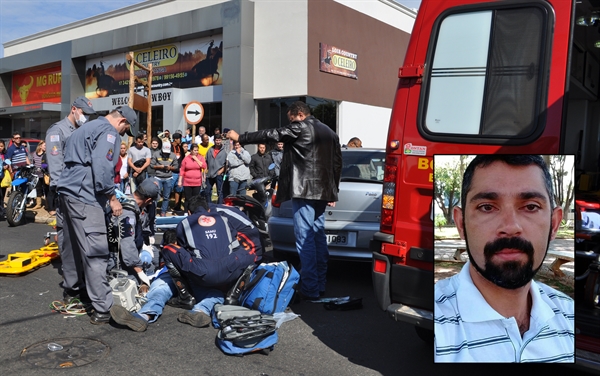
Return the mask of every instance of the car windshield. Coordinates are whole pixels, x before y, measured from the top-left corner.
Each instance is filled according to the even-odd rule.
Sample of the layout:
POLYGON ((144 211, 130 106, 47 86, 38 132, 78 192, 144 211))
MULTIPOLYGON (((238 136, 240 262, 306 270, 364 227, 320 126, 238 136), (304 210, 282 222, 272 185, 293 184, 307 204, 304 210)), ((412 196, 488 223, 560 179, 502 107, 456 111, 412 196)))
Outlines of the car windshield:
POLYGON ((343 166, 341 180, 344 181, 356 181, 383 182, 385 161, 385 151, 381 150, 366 151, 364 150, 342 150, 343 166))

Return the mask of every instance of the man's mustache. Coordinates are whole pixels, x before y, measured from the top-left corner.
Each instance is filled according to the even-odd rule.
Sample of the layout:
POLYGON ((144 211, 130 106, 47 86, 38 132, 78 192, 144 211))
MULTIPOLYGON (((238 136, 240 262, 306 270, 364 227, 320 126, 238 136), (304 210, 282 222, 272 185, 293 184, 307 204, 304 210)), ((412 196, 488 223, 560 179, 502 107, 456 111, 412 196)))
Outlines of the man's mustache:
POLYGON ((505 249, 512 249, 521 251, 528 255, 529 257, 533 257, 534 249, 532 243, 522 238, 518 237, 511 237, 509 238, 499 238, 491 242, 486 243, 484 247, 484 256, 489 259, 490 258, 497 253, 505 249))

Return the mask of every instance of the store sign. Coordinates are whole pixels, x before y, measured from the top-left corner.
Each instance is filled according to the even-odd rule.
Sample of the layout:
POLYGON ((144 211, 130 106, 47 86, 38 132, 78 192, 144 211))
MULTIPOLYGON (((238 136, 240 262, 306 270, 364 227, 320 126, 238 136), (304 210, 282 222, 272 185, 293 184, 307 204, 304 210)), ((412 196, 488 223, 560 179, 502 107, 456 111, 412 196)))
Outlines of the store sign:
POLYGON ((134 59, 139 63, 147 67, 151 63, 154 67, 165 66, 169 66, 175 64, 177 60, 178 56, 178 49, 176 45, 169 45, 167 46, 163 46, 147 50, 140 51, 134 53, 134 59))
POLYGON ((324 43, 320 43, 320 71, 357 79, 357 54, 349 52, 333 46, 324 43))
POLYGON ((61 66, 12 75, 12 106, 44 102, 57 103, 61 103, 61 66))
MULTIPOLYGON (((152 103, 154 104, 162 102, 171 102, 172 98, 172 92, 161 92, 159 93, 152 93, 151 98, 152 103)), ((128 105, 129 101, 129 94, 125 95, 116 95, 110 97, 112 107, 128 105)))
MULTIPOLYGON (((223 50, 222 36, 195 39, 167 45, 155 46, 145 50, 134 51, 134 60, 145 66, 152 64, 152 89, 183 88, 205 86, 222 85, 222 54, 223 50)), ((91 99, 129 93, 129 64, 124 53, 86 60, 86 97, 91 99)), ((147 72, 141 69, 135 71, 135 75, 141 79, 147 78, 147 72)), ((140 85, 135 89, 141 89, 140 85)))

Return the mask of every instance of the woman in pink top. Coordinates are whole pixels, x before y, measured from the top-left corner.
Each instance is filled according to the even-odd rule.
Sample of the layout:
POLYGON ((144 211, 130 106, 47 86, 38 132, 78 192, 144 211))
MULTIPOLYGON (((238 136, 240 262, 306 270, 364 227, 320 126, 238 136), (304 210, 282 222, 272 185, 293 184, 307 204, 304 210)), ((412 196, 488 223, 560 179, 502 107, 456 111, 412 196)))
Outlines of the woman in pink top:
POLYGON ((203 181, 203 173, 207 168, 206 162, 203 156, 199 154, 199 149, 197 144, 192 144, 190 154, 185 157, 181 162, 179 176, 177 186, 183 186, 185 199, 184 208, 185 213, 187 213, 189 199, 194 196, 200 194, 203 181))

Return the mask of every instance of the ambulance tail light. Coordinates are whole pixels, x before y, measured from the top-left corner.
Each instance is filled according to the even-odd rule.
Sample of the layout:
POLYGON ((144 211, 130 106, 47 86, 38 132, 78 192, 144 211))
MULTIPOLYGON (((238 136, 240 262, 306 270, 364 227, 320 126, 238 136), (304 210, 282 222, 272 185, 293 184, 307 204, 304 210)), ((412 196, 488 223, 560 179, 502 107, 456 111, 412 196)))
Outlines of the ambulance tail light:
POLYGON ((382 199, 381 227, 381 231, 388 232, 392 231, 394 220, 394 214, 396 190, 396 186, 398 169, 398 157, 388 155, 386 158, 386 162, 384 174, 383 192, 382 199))
POLYGON ((375 259, 374 260, 373 267, 373 271, 377 273, 385 274, 386 272, 387 266, 387 262, 383 260, 375 259))

